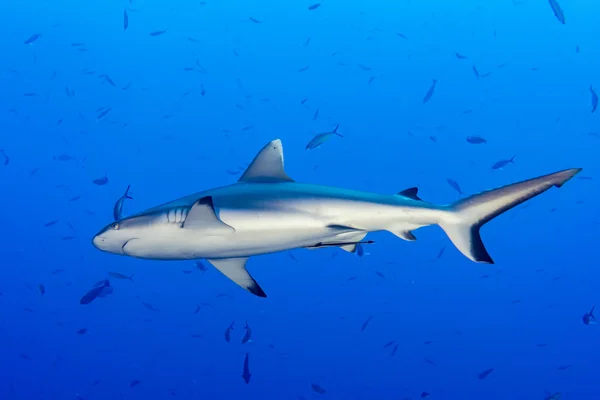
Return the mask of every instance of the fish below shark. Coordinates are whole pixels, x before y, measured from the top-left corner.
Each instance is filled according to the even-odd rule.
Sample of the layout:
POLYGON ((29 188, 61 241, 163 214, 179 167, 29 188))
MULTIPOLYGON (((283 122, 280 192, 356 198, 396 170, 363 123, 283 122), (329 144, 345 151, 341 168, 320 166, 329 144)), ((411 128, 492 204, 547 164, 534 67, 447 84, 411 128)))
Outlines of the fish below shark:
POLYGON ((437 225, 442 228, 459 251, 472 261, 484 263, 494 263, 480 238, 480 229, 484 224, 508 210, 544 192, 554 186, 560 187, 582 169, 569 169, 483 192, 447 205, 436 205, 419 199, 417 188, 410 188, 393 195, 385 195, 295 182, 285 173, 282 142, 276 139, 266 145, 256 156, 237 183, 193 194, 121 219, 108 225, 93 238, 93 245, 104 252, 144 259, 161 260, 180 260, 205 259, 227 277, 243 288, 260 297, 266 297, 265 293, 245 268, 249 257, 299 248, 338 247, 349 252, 355 252, 358 244, 372 242, 363 240, 369 232, 388 231, 407 241, 416 241, 413 231, 424 226, 437 225))

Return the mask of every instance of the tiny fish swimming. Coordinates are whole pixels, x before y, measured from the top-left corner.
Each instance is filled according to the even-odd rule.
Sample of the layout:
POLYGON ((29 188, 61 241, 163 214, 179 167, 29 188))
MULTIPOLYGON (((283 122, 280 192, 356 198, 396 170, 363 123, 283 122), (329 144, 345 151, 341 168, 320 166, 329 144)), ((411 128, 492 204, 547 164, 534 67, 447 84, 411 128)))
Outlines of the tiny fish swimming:
POLYGON ((568 169, 480 193, 446 205, 438 205, 420 200, 416 187, 396 194, 380 194, 295 182, 284 170, 282 142, 276 139, 262 148, 237 183, 189 195, 119 220, 106 226, 95 235, 92 242, 95 247, 104 252, 143 259, 166 260, 184 260, 205 259, 233 282, 257 296, 267 297, 263 290, 246 269, 249 257, 300 248, 315 249, 333 246, 354 254, 359 243, 373 243, 363 240, 370 232, 387 231, 406 241, 415 241, 413 230, 434 224, 441 227, 458 250, 473 262, 494 263, 484 245, 479 232, 483 225, 504 212, 554 187, 560 187, 580 172, 580 168, 568 169))

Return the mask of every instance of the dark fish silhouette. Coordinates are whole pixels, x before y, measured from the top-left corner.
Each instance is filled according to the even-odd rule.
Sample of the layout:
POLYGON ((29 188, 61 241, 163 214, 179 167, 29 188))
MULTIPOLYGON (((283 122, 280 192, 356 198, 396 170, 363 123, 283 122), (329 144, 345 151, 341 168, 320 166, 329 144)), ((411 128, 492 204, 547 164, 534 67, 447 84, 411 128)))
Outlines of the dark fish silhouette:
POLYGON ((122 212, 124 201, 127 199, 133 199, 128 193, 130 188, 129 184, 124 194, 118 199, 114 205, 113 210, 113 216, 115 220, 116 221, 122 218, 122 212))
POLYGON ((167 30, 161 30, 157 31, 154 31, 149 33, 150 36, 158 36, 163 34, 167 32, 167 30))
POLYGON ((590 311, 584 314, 582 318, 584 324, 587 325, 591 324, 596 322, 596 317, 594 316, 594 312, 595 306, 593 306, 590 311))
POLYGON ((126 31, 129 25, 129 20, 128 15, 126 10, 124 10, 124 19, 123 24, 125 32, 126 31))
POLYGON ((248 384, 250 380, 251 374, 249 368, 249 353, 246 353, 243 366, 243 372, 242 377, 244 380, 246 384, 248 384))
POLYGON ((110 283, 107 279, 102 281, 98 282, 95 286, 80 299, 80 304, 85 305, 90 303, 98 297, 99 297, 104 290, 110 287, 110 283))
POLYGON ((463 195, 464 193, 461 189, 457 181, 454 180, 450 178, 447 178, 447 182, 454 190, 458 192, 459 196, 463 195))
POLYGON ((108 178, 106 174, 104 177, 95 179, 91 182, 95 184, 95 185, 102 186, 106 185, 108 182, 108 178))
POLYGON ((249 342, 251 338, 252 332, 246 320, 245 322, 245 334, 241 341, 242 344, 248 343, 249 342))
POLYGON ((596 110, 598 105, 598 96, 591 85, 590 84, 591 100, 591 111, 593 114, 596 110))
POLYGON ((321 4, 322 3, 315 3, 311 5, 308 8, 308 10, 314 10, 318 8, 321 4))
POLYGON ((501 160, 493 164, 491 168, 495 170, 497 169, 501 169, 511 163, 514 164, 514 158, 517 156, 515 155, 509 159, 501 160))
POLYGON ((493 368, 491 368, 486 370, 485 370, 478 375, 478 377, 481 381, 482 380, 486 378, 493 372, 493 368))
POLYGON ((32 35, 29 38, 24 41, 24 44, 29 45, 27 44, 32 44, 38 40, 41 36, 41 34, 40 33, 36 33, 32 35))
POLYGON ((483 144, 487 143, 486 139, 482 137, 478 136, 468 136, 466 139, 466 141, 472 144, 483 144))
POLYGON ((433 81, 430 87, 424 97, 422 103, 423 101, 423 104, 427 103, 431 98, 433 95, 437 84, 437 80, 435 79, 433 79, 433 81))
POLYGON ((369 316, 367 320, 365 321, 361 327, 361 332, 364 332, 367 328, 373 318, 373 316, 369 316))
POLYGON ((565 24, 565 18, 564 13, 557 0, 549 0, 549 3, 557 19, 563 24, 565 24))
POLYGON ((311 150, 321 146, 323 144, 333 136, 335 136, 344 137, 336 131, 339 127, 339 123, 334 129, 334 130, 330 132, 320 133, 314 136, 305 147, 306 150, 311 150))
POLYGON ((321 386, 315 383, 311 383, 311 389, 315 392, 319 394, 325 394, 326 392, 326 390, 321 386))
POLYGON ((235 321, 233 321, 229 327, 226 330, 224 334, 224 336, 226 341, 229 342, 231 341, 231 332, 234 328, 235 321))

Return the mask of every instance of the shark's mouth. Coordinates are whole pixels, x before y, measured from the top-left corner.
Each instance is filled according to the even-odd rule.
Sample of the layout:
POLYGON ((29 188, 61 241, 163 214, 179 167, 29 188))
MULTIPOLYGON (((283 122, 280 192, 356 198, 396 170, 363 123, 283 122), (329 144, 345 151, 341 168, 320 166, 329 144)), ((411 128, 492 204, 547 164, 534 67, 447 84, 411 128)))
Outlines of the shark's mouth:
POLYGON ((139 240, 138 238, 133 238, 128 240, 123 244, 122 249, 122 253, 125 255, 130 256, 134 256, 134 254, 130 253, 127 252, 127 245, 131 243, 132 241, 139 240))

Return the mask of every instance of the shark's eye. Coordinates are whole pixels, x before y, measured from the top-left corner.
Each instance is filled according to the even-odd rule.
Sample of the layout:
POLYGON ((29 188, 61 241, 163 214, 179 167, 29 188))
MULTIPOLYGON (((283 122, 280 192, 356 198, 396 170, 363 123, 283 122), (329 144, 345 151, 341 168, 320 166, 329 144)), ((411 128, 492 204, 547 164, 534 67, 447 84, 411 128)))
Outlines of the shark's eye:
POLYGON ((112 229, 114 230, 118 230, 119 228, 119 223, 113 223, 112 225, 112 229))

